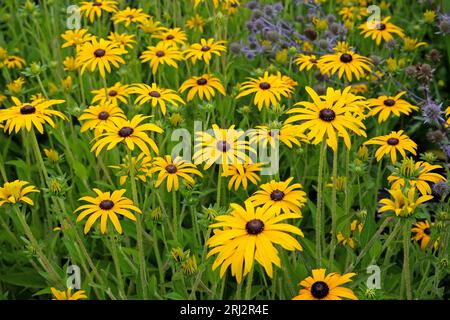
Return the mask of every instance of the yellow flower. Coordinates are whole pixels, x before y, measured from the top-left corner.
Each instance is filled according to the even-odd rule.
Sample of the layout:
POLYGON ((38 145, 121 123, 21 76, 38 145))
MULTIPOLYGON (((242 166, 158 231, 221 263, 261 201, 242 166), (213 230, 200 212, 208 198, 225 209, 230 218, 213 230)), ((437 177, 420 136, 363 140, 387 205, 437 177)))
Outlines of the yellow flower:
POLYGON ((3 64, 9 69, 13 69, 16 68, 21 70, 26 63, 24 59, 20 57, 16 56, 8 56, 3 60, 3 64))
POLYGON ((307 138, 303 133, 298 130, 298 126, 289 124, 285 124, 279 129, 272 129, 267 126, 256 126, 256 129, 249 130, 248 135, 250 139, 250 144, 254 144, 257 143, 262 144, 265 148, 269 144, 274 149, 277 139, 286 145, 290 148, 292 148, 294 144, 300 147, 301 141, 306 142, 309 140, 307 138), (274 130, 278 130, 278 136, 276 140, 275 135, 274 130))
POLYGON ((5 182, 3 186, 4 187, 0 187, 0 207, 6 204, 15 204, 20 202, 24 202, 30 205, 34 205, 34 202, 26 194, 39 192, 35 186, 29 185, 29 182, 20 180, 16 180, 12 182, 5 182))
POLYGON ((136 42, 134 39, 136 35, 132 35, 124 34, 126 33, 121 34, 117 32, 111 32, 108 37, 108 39, 114 43, 116 43, 119 47, 123 49, 128 48, 133 48, 132 44, 136 42))
POLYGON ((288 58, 288 50, 286 49, 281 50, 277 51, 275 57, 275 61, 279 63, 286 63, 286 62, 288 58))
POLYGON ((393 199, 381 199, 380 202, 383 206, 377 211, 380 212, 393 211, 397 216, 402 217, 406 217, 411 216, 419 205, 432 199, 434 197, 430 195, 424 195, 417 197, 415 188, 411 188, 408 190, 404 191, 400 189, 388 190, 392 198, 393 199))
POLYGON ((425 42, 419 42, 418 39, 411 38, 407 37, 406 37, 402 40, 404 40, 404 47, 406 51, 410 51, 411 52, 418 48, 422 46, 426 46, 428 44, 425 42))
POLYGON ((240 164, 230 165, 227 172, 222 173, 222 177, 231 177, 228 184, 228 189, 230 190, 234 187, 235 191, 237 191, 241 184, 244 189, 247 190, 248 184, 249 181, 255 185, 261 180, 257 172, 261 171, 262 163, 246 163, 244 164, 240 164))
POLYGON ((133 8, 127 7, 126 9, 119 11, 116 12, 112 18, 115 24, 124 23, 125 23, 125 27, 127 27, 132 23, 144 23, 150 16, 142 11, 144 10, 140 8, 133 8))
POLYGON ((416 155, 417 144, 408 137, 407 135, 403 134, 403 129, 397 132, 393 131, 388 135, 376 137, 364 142, 364 145, 377 145, 381 146, 377 150, 375 155, 378 162, 382 159, 384 155, 390 155, 392 163, 395 164, 397 161, 397 152, 399 152, 403 158, 407 157, 405 151, 409 151, 414 155, 416 155))
POLYGON ((79 290, 73 293, 71 288, 69 288, 65 291, 60 291, 53 287, 51 289, 52 295, 53 293, 54 299, 52 300, 75 300, 86 299, 88 298, 85 293, 85 290, 79 290))
POLYGON ((224 0, 224 1, 222 6, 224 11, 225 11, 230 15, 236 14, 238 12, 240 4, 240 1, 238 0, 224 0))
POLYGON ((300 71, 306 70, 307 71, 311 70, 314 67, 318 67, 318 61, 316 56, 314 55, 310 55, 300 54, 295 58, 294 62, 298 65, 300 71))
POLYGON ((118 175, 120 178, 119 182, 122 186, 127 180, 128 176, 131 176, 131 170, 134 170, 135 180, 139 179, 143 182, 147 182, 147 177, 150 176, 149 171, 152 165, 151 161, 153 161, 151 157, 144 154, 145 153, 141 153, 136 157, 131 157, 128 155, 125 156, 121 164, 117 166, 109 166, 110 168, 118 170, 118 175))
POLYGON ((226 48, 224 45, 226 41, 218 41, 216 42, 212 37, 207 40, 202 38, 199 43, 192 44, 189 48, 184 51, 185 59, 191 59, 192 63, 196 64, 197 60, 203 60, 209 65, 213 54, 220 56, 221 52, 225 52, 226 48))
POLYGON ((337 237, 338 243, 342 244, 344 246, 348 244, 350 248, 355 249, 356 246, 354 238, 355 233, 357 230, 359 234, 361 233, 363 226, 359 221, 355 219, 350 225, 350 234, 347 236, 343 236, 342 232, 338 232, 337 237))
POLYGON ((427 23, 432 24, 435 20, 436 16, 436 12, 432 10, 427 10, 423 13, 424 21, 427 23))
POLYGON ((64 32, 61 36, 65 42, 61 47, 64 48, 68 47, 73 46, 78 50, 80 46, 89 41, 95 40, 95 36, 89 33, 87 29, 79 29, 71 30, 69 29, 64 32))
POLYGON ((130 87, 127 85, 122 85, 119 81, 112 86, 107 88, 103 88, 98 90, 93 90, 92 93, 94 96, 91 102, 94 104, 98 102, 103 103, 109 103, 118 105, 120 101, 121 102, 128 105, 128 99, 130 92, 130 87))
POLYGON ((215 90, 225 96, 226 94, 225 89, 219 79, 213 75, 209 74, 204 74, 201 76, 195 76, 183 82, 179 89, 181 93, 189 89, 187 96, 187 102, 193 100, 196 95, 198 96, 201 101, 204 98, 209 101, 216 95, 215 90))
POLYGON ((161 41, 171 45, 174 46, 180 45, 182 46, 186 43, 187 39, 186 33, 179 28, 175 28, 171 29, 165 29, 159 33, 157 34, 152 35, 152 38, 161 39, 161 41))
POLYGON ((55 163, 59 162, 60 158, 60 157, 57 151, 53 149, 50 149, 44 148, 44 152, 46 156, 50 162, 55 163))
POLYGON ((155 74, 160 64, 166 64, 175 68, 179 68, 177 62, 183 59, 181 51, 177 47, 173 45, 169 42, 160 41, 156 46, 148 46, 146 51, 144 51, 140 57, 143 63, 145 62, 149 62, 153 74, 155 74))
POLYGON ((186 27, 191 30, 197 30, 201 33, 203 33, 205 23, 201 16, 200 17, 197 13, 196 15, 191 17, 191 18, 186 21, 186 27))
POLYGON ((378 23, 370 24, 367 22, 362 24, 359 28, 362 29, 361 34, 363 34, 365 38, 370 37, 375 40, 377 45, 380 45, 382 39, 386 42, 393 40, 393 34, 396 34, 402 38, 405 36, 402 29, 391 23, 389 21, 391 17, 389 16, 378 23))
POLYGON ((414 110, 418 110, 418 107, 412 105, 406 101, 400 98, 407 92, 403 91, 395 96, 381 96, 375 99, 369 99, 368 104, 371 110, 370 109, 369 115, 372 116, 379 114, 378 119, 379 123, 386 121, 389 117, 391 113, 398 117, 399 117, 401 113, 408 115, 414 110))
POLYGON ((71 76, 67 76, 66 78, 61 81, 62 86, 63 90, 68 92, 72 89, 73 83, 72 78, 71 76))
POLYGON ((109 12, 113 12, 117 11, 117 1, 107 0, 97 0, 93 1, 89 1, 91 2, 86 1, 80 2, 80 10, 84 15, 85 16, 89 18, 91 23, 93 23, 96 16, 100 18, 103 10, 104 11, 109 12))
POLYGON ((142 84, 135 84, 130 90, 131 93, 138 94, 138 96, 135 101, 134 104, 141 106, 146 103, 150 103, 153 108, 159 106, 163 115, 167 114, 166 113, 166 108, 167 102, 177 107, 179 103, 184 105, 186 103, 184 101, 174 90, 161 88, 154 83, 150 86, 146 84, 140 83, 142 84))
POLYGON ((25 83, 25 79, 22 77, 20 77, 7 84, 7 89, 13 94, 17 94, 21 93, 21 92, 25 83))
POLYGON ((65 58, 63 62, 64 67, 64 71, 76 71, 78 68, 79 67, 76 62, 76 58, 71 56, 69 56, 65 58))
POLYGON ((327 19, 320 19, 316 17, 314 17, 313 16, 312 21, 317 30, 322 31, 327 29, 328 27, 328 23, 327 19))
POLYGON ((139 27, 146 33, 153 34, 159 33, 165 30, 167 28, 162 27, 160 22, 153 19, 155 18, 151 17, 152 16, 148 17, 148 18, 141 22, 139 27))
POLYGON ((304 288, 300 290, 299 295, 293 298, 293 300, 341 300, 344 298, 354 300, 358 300, 352 290, 344 287, 342 285, 351 281, 351 278, 355 276, 355 273, 349 273, 342 275, 335 273, 330 273, 326 275, 326 269, 312 269, 312 276, 308 277, 298 284, 304 288))
MULTIPOLYGON (((427 220, 419 221, 415 224, 411 230, 411 231, 414 235, 411 240, 417 241, 420 245, 421 250, 425 250, 427 248, 429 243, 431 239, 431 229, 430 224, 427 220)), ((439 243, 437 239, 433 245, 433 249, 436 251, 438 248, 439 243)))
POLYGON ((100 230, 102 234, 106 233, 108 220, 111 221, 116 231, 121 234, 122 232, 122 228, 117 215, 121 215, 131 220, 136 221, 136 217, 130 210, 141 214, 142 212, 131 200, 122 196, 126 191, 125 189, 117 190, 111 193, 109 192, 103 192, 100 190, 95 188, 93 189, 97 196, 97 197, 86 196, 79 199, 79 201, 84 201, 88 203, 77 208, 74 213, 81 211, 76 221, 78 223, 86 217, 89 216, 84 227, 84 234, 87 234, 90 230, 93 224, 101 217, 100 230))
POLYGON ((94 133, 96 137, 103 133, 106 129, 107 124, 113 124, 118 123, 122 120, 126 119, 126 116, 122 109, 117 106, 116 104, 107 102, 103 103, 103 102, 95 106, 91 106, 83 111, 78 120, 84 122, 80 130, 82 133, 88 130, 95 130, 94 133))
POLYGON ((406 62, 404 58, 398 58, 400 59, 394 58, 388 58, 386 61, 388 71, 393 72, 394 72, 405 67, 406 62))
POLYGON ((209 227, 215 229, 214 235, 207 241, 207 245, 212 248, 208 253, 208 257, 217 254, 212 269, 214 270, 221 265, 220 274, 222 278, 229 266, 231 266, 231 274, 236 277, 237 282, 240 283, 245 275, 249 273, 253 266, 254 260, 264 267, 266 272, 269 277, 273 277, 273 263, 280 268, 281 264, 277 249, 273 244, 277 244, 290 251, 298 250, 302 250, 300 243, 288 233, 292 233, 304 237, 303 232, 298 228, 289 224, 280 222, 289 219, 300 218, 295 214, 284 214, 276 216, 276 212, 275 208, 255 208, 253 204, 249 201, 245 201, 245 208, 235 203, 230 204, 232 211, 230 215, 220 215, 215 218, 217 222, 209 227))

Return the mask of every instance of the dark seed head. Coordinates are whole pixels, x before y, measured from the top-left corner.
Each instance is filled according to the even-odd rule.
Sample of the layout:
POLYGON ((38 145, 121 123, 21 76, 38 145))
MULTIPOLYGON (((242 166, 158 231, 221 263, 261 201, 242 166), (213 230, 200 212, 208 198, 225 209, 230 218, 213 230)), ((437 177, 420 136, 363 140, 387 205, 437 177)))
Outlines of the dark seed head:
POLYGON ((113 97, 117 95, 119 93, 115 90, 110 90, 108 93, 109 96, 113 97))
POLYGON ((317 64, 317 59, 312 58, 308 61, 315 64, 316 62, 317 64))
POLYGON ((384 105, 387 106, 389 106, 390 107, 395 105, 395 100, 391 99, 387 99, 384 101, 384 105))
POLYGON ((134 17, 134 15, 130 14, 126 16, 128 17, 126 18, 133 19, 134 17))
POLYGON ((177 167, 175 165, 171 164, 170 164, 166 166, 165 169, 169 174, 173 174, 177 172, 177 167))
POLYGON ((330 109, 326 108, 324 109, 322 109, 319 114, 319 118, 324 121, 329 122, 333 121, 335 119, 336 115, 334 111, 330 109))
POLYGON ((8 59, 9 62, 15 61, 15 58, 11 57, 9 58, 8 59))
POLYGON ((166 40, 173 40, 175 37, 172 35, 168 35, 166 38, 166 40))
POLYGON ((152 97, 155 98, 160 98, 161 96, 161 94, 157 91, 152 91, 148 94, 152 97))
POLYGON ((229 150, 230 146, 230 144, 226 141, 218 141, 217 144, 217 149, 223 152, 227 152, 229 150))
POLYGON ((20 113, 24 115, 31 114, 35 113, 36 112, 36 108, 34 106, 30 105, 26 105, 22 107, 21 106, 20 113))
POLYGON ((270 195, 271 200, 276 201, 281 201, 284 197, 285 196, 284 192, 281 191, 277 189, 273 191, 272 191, 270 195))
POLYGON ((105 50, 101 49, 97 49, 94 53, 94 55, 96 58, 100 58, 104 56, 105 56, 106 53, 105 50))
POLYGON ((92 3, 93 6, 97 6, 98 7, 102 6, 102 4, 103 3, 99 2, 96 1, 92 3))
POLYGON ((353 59, 351 55, 346 53, 342 54, 340 57, 340 61, 344 63, 348 63, 352 61, 353 59))
POLYGON ((430 235, 431 234, 431 230, 429 228, 425 228, 427 229, 423 229, 425 230, 423 231, 426 235, 430 235))
POLYGON ((119 136, 123 138, 129 137, 129 136, 133 134, 134 130, 133 128, 129 127, 124 127, 119 130, 119 136))
POLYGON ((162 50, 158 51, 157 50, 156 55, 157 57, 161 57, 165 56, 165 55, 164 51, 160 51, 162 50))
POLYGON ((399 143, 399 139, 395 138, 390 138, 387 140, 387 144, 393 146, 397 145, 399 143))
POLYGON ((207 84, 207 80, 205 78, 201 78, 197 80, 197 84, 200 85, 205 85, 207 84))
POLYGON ((267 90, 271 88, 271 85, 269 83, 265 82, 261 82, 259 85, 259 87, 263 90, 267 90))
POLYGON ((99 207, 103 210, 111 210, 114 206, 114 202, 110 200, 103 200, 99 205, 99 207))
POLYGON ((376 29, 381 31, 386 29, 386 25, 383 23, 378 23, 375 27, 376 29))
POLYGON ((107 120, 109 117, 109 113, 105 111, 103 111, 98 114, 98 119, 101 120, 107 120))
POLYGON ((264 224, 261 220, 257 219, 253 219, 246 223, 246 227, 247 233, 252 235, 256 235, 260 233, 264 230, 264 224))
POLYGON ((329 288, 327 284, 325 282, 321 281, 316 281, 311 287, 311 293, 313 296, 314 297, 318 299, 322 299, 326 297, 327 296, 329 292, 329 288))
POLYGON ((202 47, 201 50, 201 51, 205 52, 210 50, 211 48, 212 47, 206 45, 202 47))

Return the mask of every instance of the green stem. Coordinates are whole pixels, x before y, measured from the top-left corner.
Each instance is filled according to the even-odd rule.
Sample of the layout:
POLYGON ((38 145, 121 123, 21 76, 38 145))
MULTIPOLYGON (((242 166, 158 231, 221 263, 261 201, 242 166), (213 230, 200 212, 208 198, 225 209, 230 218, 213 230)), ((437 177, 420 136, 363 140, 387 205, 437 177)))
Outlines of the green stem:
POLYGON ((174 190, 172 190, 172 204, 173 222, 173 226, 175 239, 177 242, 178 238, 178 232, 179 224, 178 219, 177 204, 177 200, 176 191, 174 190))
POLYGON ((408 221, 406 219, 403 231, 403 249, 404 253, 403 260, 403 278, 405 282, 406 293, 406 297, 408 300, 412 300, 411 278, 410 274, 409 255, 410 236, 411 234, 410 227, 408 221))
POLYGON ((118 290, 120 295, 124 298, 125 296, 125 292, 123 279, 120 264, 119 257, 117 251, 116 242, 113 238, 111 235, 109 240, 111 252, 115 268, 117 279, 119 289, 118 290))
POLYGON ((222 173, 223 171, 221 166, 219 166, 218 176, 217 185, 217 191, 216 202, 218 205, 219 207, 221 204, 221 193, 222 177, 222 173))
POLYGON ((319 268, 322 264, 322 255, 321 234, 321 230, 322 226, 321 225, 323 205, 323 172, 326 150, 327 146, 325 140, 322 144, 320 153, 318 175, 317 199, 316 212, 316 228, 315 232, 316 250, 316 259, 317 265, 319 268))
POLYGON ((254 265, 253 265, 250 270, 248 275, 247 280, 245 294, 245 300, 250 300, 251 298, 251 293, 253 278, 254 269, 254 265))
POLYGON ((337 213, 337 209, 336 205, 337 197, 337 177, 338 155, 337 151, 334 151, 333 158, 333 166, 332 170, 333 184, 332 192, 331 207, 331 220, 332 224, 331 231, 331 242, 330 246, 329 265, 328 269, 332 269, 334 259, 336 242, 336 235, 337 213))

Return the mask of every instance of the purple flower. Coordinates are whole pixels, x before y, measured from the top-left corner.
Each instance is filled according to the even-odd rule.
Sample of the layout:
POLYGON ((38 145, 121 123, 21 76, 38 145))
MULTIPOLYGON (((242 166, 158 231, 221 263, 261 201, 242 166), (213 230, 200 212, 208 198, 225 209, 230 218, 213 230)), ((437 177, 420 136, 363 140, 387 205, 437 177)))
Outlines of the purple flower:
POLYGON ((446 183, 448 182, 440 181, 434 184, 432 188, 434 194, 440 197, 441 198, 449 193, 450 189, 450 186, 446 183))
POLYGON ((431 100, 429 100, 421 107, 422 111, 422 115, 424 118, 424 122, 431 125, 439 127, 441 126, 441 124, 445 123, 445 119, 443 117, 442 103, 438 104, 431 100))

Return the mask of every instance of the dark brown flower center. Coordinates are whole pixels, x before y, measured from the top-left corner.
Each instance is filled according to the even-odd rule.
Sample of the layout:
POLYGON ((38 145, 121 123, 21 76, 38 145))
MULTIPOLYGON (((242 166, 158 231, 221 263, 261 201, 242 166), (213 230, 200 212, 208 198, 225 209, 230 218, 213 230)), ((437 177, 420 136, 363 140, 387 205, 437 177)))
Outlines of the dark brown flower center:
POLYGON ((348 63, 352 61, 353 60, 352 55, 345 53, 344 55, 343 53, 340 57, 340 61, 344 63, 348 63))
POLYGON ((276 201, 281 201, 284 197, 285 196, 284 192, 281 191, 277 189, 273 191, 272 191, 270 195, 271 200, 276 201))
POLYGON ((311 292, 312 296, 318 299, 322 299, 326 297, 327 296, 329 292, 329 288, 327 284, 325 282, 321 281, 316 281, 311 287, 311 292))
POLYGON ((324 109, 322 109, 319 113, 319 118, 324 121, 329 122, 333 121, 335 119, 336 115, 334 111, 330 109, 326 108, 324 109))
POLYGON ((173 40, 175 38, 174 35, 168 35, 166 38, 166 40, 173 40))
POLYGON ((150 96, 154 98, 158 98, 162 96, 161 95, 158 91, 151 91, 149 94, 150 96))
POLYGON ((104 56, 105 56, 106 52, 105 50, 101 49, 97 49, 94 53, 94 55, 96 58, 100 58, 104 56))
POLYGON ((393 146, 397 145, 399 143, 399 139, 395 138, 390 138, 387 140, 387 144, 393 146))
POLYGON ((108 93, 109 96, 113 97, 117 95, 119 93, 115 90, 110 90, 108 93))
POLYGON ((11 62, 15 61, 15 58, 11 57, 7 59, 9 60, 7 61, 11 62))
POLYGON ((395 105, 395 100, 391 99, 387 99, 384 101, 384 105, 387 106, 389 106, 390 107, 395 105))
POLYGON ((205 52, 210 50, 211 48, 212 47, 206 45, 202 47, 201 50, 201 51, 205 52))
POLYGON ((430 235, 431 234, 431 230, 429 228, 425 228, 424 231, 424 232, 426 235, 430 235))
POLYGON ((376 29, 381 31, 386 29, 386 25, 383 23, 378 23, 375 27, 376 29))
POLYGON ((134 130, 133 128, 129 127, 124 127, 119 130, 119 136, 123 138, 129 137, 129 136, 133 134, 134 130))
POLYGON ((109 117, 109 113, 105 111, 103 111, 98 114, 98 119, 101 120, 107 120, 109 117))
POLYGON ((252 235, 256 235, 260 233, 264 230, 264 222, 258 219, 254 219, 252 220, 251 220, 246 223, 246 227, 247 233, 252 235))
POLYGON ((271 85, 269 83, 265 82, 261 82, 259 85, 259 87, 263 90, 267 90, 271 88, 271 85))
POLYGON ((157 51, 156 54, 157 57, 161 57, 165 56, 165 52, 160 50, 161 51, 157 51))
POLYGON ((315 63, 313 64, 317 63, 317 59, 313 58, 312 57, 309 61, 312 63, 315 63))
POLYGON ((34 114, 36 112, 36 108, 34 106, 30 105, 26 105, 22 107, 21 106, 20 113, 23 115, 34 114))
POLYGON ((130 14, 126 16, 128 17, 126 18, 133 19, 134 17, 134 15, 130 14))
POLYGON ((200 85, 205 85, 207 84, 207 80, 205 78, 201 78, 197 80, 197 84, 200 85))
POLYGON ((97 6, 98 7, 102 6, 102 4, 103 3, 99 2, 96 1, 92 3, 93 6, 97 6))
POLYGON ((230 144, 226 141, 218 141, 217 144, 217 149, 223 152, 227 152, 229 150, 230 146, 230 144))
POLYGON ((165 169, 169 174, 173 174, 177 172, 177 167, 175 165, 171 164, 170 164, 166 166, 165 169))
POLYGON ((114 206, 114 202, 110 200, 102 200, 99 205, 99 207, 103 210, 111 210, 114 206))

